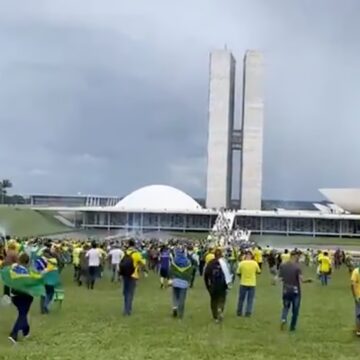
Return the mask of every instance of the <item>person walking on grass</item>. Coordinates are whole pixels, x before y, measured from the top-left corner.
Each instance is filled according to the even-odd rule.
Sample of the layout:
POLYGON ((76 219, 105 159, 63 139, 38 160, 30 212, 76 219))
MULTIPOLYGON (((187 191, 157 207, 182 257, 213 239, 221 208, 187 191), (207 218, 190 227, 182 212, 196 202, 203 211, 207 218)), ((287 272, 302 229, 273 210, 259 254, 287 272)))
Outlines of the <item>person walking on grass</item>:
POLYGON ((170 265, 171 255, 169 250, 167 246, 166 247, 165 245, 161 247, 160 252, 160 260, 159 264, 160 272, 160 287, 161 289, 169 287, 168 286, 169 279, 170 265))
POLYGON ((216 249, 214 254, 216 259, 211 260, 206 267, 204 277, 206 287, 210 295, 210 305, 213 318, 217 324, 223 320, 227 291, 230 286, 231 288, 232 280, 232 276, 228 264, 223 257, 220 249, 216 249))
MULTIPOLYGON (((14 242, 9 241, 9 242, 5 250, 5 257, 3 263, 3 267, 8 266, 14 264, 18 261, 18 253, 16 245, 14 242)), ((10 301, 10 289, 8 286, 4 285, 4 297, 10 301)))
POLYGON ((261 273, 260 268, 258 264, 253 258, 251 251, 245 251, 245 259, 240 262, 238 268, 237 273, 240 278, 239 299, 238 297, 237 316, 241 317, 244 315, 243 310, 246 301, 245 317, 250 317, 253 311, 253 303, 254 303, 257 275, 261 273))
POLYGON ((79 276, 77 280, 78 286, 82 286, 83 281, 84 282, 87 282, 88 278, 88 268, 89 268, 88 264, 88 260, 86 256, 86 255, 89 249, 90 251, 90 247, 88 244, 84 244, 83 247, 83 248, 79 256, 79 265, 80 269, 79 276))
POLYGON ((47 250, 44 251, 44 256, 36 260, 36 264, 38 271, 43 272, 43 276, 45 287, 45 296, 42 296, 40 300, 40 306, 41 314, 49 314, 50 310, 50 306, 55 296, 55 292, 56 288, 60 285, 60 274, 57 259, 47 250), (44 267, 43 271, 41 269, 44 267))
POLYGON ((97 248, 97 245, 95 241, 92 242, 92 248, 86 252, 86 257, 88 261, 88 273, 87 284, 87 288, 93 290, 94 288, 95 283, 96 279, 98 276, 101 263, 101 254, 97 248))
POLYGON ((112 274, 111 278, 111 282, 114 282, 117 277, 118 282, 119 280, 120 282, 119 268, 122 257, 123 259, 124 253, 120 248, 119 244, 117 244, 109 251, 108 258, 110 258, 111 268, 112 274))
POLYGON ((196 276, 197 271, 199 267, 199 256, 197 252, 198 251, 195 251, 193 246, 188 246, 187 251, 188 257, 192 265, 192 274, 190 284, 190 288, 193 288, 196 276))
POLYGON ((172 280, 172 287, 173 317, 182 319, 184 315, 186 297, 187 293, 187 289, 189 288, 193 271, 193 267, 190 261, 186 255, 183 249, 176 249, 175 252, 174 258, 171 262, 170 267, 170 277, 172 280))
POLYGON ((360 337, 360 271, 359 267, 358 267, 353 270, 351 277, 351 289, 354 300, 355 308, 355 333, 357 337, 360 337))
POLYGON ((323 286, 327 286, 328 284, 328 279, 332 269, 330 256, 329 258, 328 253, 328 252, 325 251, 319 261, 319 269, 321 284, 323 286))
POLYGON ((281 330, 286 329, 288 314, 291 307, 292 309, 292 315, 290 323, 290 332, 295 331, 298 319, 301 301, 301 283, 309 283, 313 280, 304 280, 302 276, 302 271, 299 262, 299 258, 301 254, 297 251, 292 251, 290 255, 290 260, 282 264, 280 268, 279 274, 279 278, 282 280, 283 286, 282 296, 283 306, 281 317, 281 330))
POLYGON ((74 272, 73 274, 73 278, 75 282, 79 282, 80 274, 80 255, 82 251, 82 247, 78 244, 75 244, 75 245, 73 249, 72 256, 73 268, 74 272))
POLYGON ((146 262, 143 258, 141 254, 135 247, 135 240, 129 240, 128 248, 125 253, 125 254, 120 263, 120 274, 123 279, 123 289, 124 303, 123 316, 130 316, 132 313, 132 309, 136 286, 138 281, 140 277, 140 271, 145 268, 146 262))
POLYGON ((15 264, 7 266, 1 270, 1 277, 3 281, 11 290, 11 295, 12 302, 17 309, 18 315, 10 334, 9 339, 13 344, 17 344, 19 333, 22 333, 24 337, 28 337, 30 333, 30 326, 28 320, 28 314, 32 305, 34 296, 41 296, 44 292, 43 279, 41 274, 30 271, 30 258, 26 253, 22 253, 15 264))

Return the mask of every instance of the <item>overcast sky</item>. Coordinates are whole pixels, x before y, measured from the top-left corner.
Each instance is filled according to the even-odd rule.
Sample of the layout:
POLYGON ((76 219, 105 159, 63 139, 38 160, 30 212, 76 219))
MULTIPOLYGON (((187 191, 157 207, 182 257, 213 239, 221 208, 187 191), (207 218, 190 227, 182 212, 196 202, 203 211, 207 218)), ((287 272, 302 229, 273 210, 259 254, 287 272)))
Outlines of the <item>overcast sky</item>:
POLYGON ((264 154, 264 197, 268 199, 319 199, 317 188, 360 186, 360 0, 183 0, 179 1, 163 0, 0 0, 0 177, 12 179, 16 192, 73 194, 78 192, 100 194, 123 195, 141 186, 156 183, 174 185, 194 196, 205 196, 206 170, 208 77, 208 54, 210 50, 227 46, 237 58, 239 80, 243 53, 250 48, 263 50, 266 62, 265 135, 264 154))

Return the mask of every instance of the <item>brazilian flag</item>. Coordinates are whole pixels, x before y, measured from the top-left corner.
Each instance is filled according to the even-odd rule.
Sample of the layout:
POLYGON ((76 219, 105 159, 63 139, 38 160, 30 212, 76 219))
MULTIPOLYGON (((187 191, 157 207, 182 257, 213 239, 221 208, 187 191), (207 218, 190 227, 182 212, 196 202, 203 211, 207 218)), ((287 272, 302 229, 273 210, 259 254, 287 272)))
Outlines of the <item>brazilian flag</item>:
POLYGON ((34 262, 34 268, 39 272, 41 272, 44 282, 45 286, 46 285, 54 286, 56 288, 60 286, 61 285, 59 269, 58 268, 57 261, 55 258, 51 258, 47 259, 42 257, 38 257, 34 262))
POLYGON ((44 279, 41 275, 16 264, 4 267, 0 271, 0 276, 3 283, 7 286, 14 290, 25 293, 34 297, 39 297, 45 295, 44 279))
POLYGON ((43 277, 44 283, 47 285, 53 286, 57 288, 58 287, 60 287, 61 283, 60 279, 60 275, 58 269, 53 269, 55 270, 51 270, 44 272, 43 277))
POLYGON ((170 268, 170 277, 173 278, 178 278, 183 280, 190 281, 192 276, 193 268, 193 267, 190 262, 188 262, 182 266, 177 265, 174 261, 171 261, 170 268))

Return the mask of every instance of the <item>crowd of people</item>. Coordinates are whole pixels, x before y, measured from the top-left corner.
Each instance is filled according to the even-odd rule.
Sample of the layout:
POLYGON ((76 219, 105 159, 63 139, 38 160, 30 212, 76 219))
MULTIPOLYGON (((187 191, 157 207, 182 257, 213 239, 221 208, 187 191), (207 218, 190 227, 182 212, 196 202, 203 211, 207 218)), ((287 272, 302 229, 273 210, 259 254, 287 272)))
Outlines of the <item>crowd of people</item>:
POLYGON ((34 297, 40 297, 40 312, 45 315, 49 314, 53 301, 61 301, 65 297, 61 281, 61 273, 65 266, 73 266, 73 281, 79 286, 84 286, 90 291, 94 289, 98 280, 102 278, 105 270, 110 269, 112 282, 122 283, 124 301, 123 316, 131 316, 137 284, 140 278, 145 277, 151 272, 159 275, 159 288, 172 287, 172 316, 180 319, 184 317, 188 289, 194 287, 197 275, 202 277, 210 298, 210 308, 213 319, 218 323, 223 321, 227 295, 238 276, 240 282, 236 314, 240 317, 251 317, 254 310, 254 301, 256 294, 257 278, 267 263, 271 278, 271 284, 282 283, 282 298, 281 329, 287 328, 289 310, 293 311, 288 328, 291 332, 296 330, 300 307, 302 283, 312 282, 314 279, 303 279, 301 263, 316 268, 316 274, 322 286, 328 286, 333 269, 337 269, 343 265, 347 266, 351 274, 352 290, 355 302, 356 322, 356 334, 360 337, 360 277, 359 268, 354 267, 351 255, 339 250, 329 251, 274 249, 269 246, 263 249, 259 246, 242 242, 222 247, 203 241, 176 240, 172 239, 165 242, 155 239, 147 241, 123 240, 102 241, 74 240, 25 239, 12 239, 8 237, 0 242, 0 273, 4 287, 3 304, 13 304, 17 309, 18 315, 8 339, 16 345, 21 332, 25 338, 30 334, 28 316, 34 297))

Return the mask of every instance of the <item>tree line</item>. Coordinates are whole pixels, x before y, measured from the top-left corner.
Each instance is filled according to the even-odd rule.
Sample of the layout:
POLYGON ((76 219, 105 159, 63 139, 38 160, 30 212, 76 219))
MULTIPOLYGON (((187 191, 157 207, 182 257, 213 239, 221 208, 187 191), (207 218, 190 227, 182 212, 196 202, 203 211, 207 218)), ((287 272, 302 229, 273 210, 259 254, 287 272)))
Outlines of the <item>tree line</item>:
POLYGON ((7 179, 2 179, 4 180, 0 180, 0 204, 5 204, 14 205, 19 204, 19 205, 28 203, 27 202, 27 201, 23 196, 19 195, 9 195, 8 192, 13 186, 11 180, 7 179))

